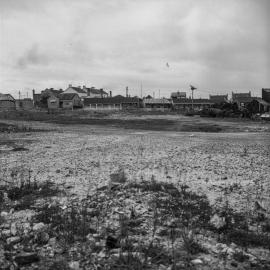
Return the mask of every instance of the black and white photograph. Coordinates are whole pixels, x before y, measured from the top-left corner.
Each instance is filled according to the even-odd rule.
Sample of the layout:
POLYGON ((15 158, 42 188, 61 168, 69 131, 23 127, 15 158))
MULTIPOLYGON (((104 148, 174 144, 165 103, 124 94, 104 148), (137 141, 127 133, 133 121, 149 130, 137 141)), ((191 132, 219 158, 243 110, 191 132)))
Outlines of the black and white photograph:
POLYGON ((249 270, 270 270, 270 0, 4 0, 0 0, 0 270, 249 270))

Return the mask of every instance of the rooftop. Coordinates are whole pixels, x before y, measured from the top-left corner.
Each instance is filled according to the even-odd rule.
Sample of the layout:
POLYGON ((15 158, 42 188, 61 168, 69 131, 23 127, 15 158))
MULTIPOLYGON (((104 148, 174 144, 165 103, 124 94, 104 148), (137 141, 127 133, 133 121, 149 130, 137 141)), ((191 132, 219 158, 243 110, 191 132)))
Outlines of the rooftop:
POLYGON ((15 101, 15 99, 9 94, 4 94, 0 93, 0 100, 3 101, 15 101))
POLYGON ((168 99, 162 98, 164 99, 147 98, 145 100, 144 98, 144 103, 147 104, 171 104, 171 103, 168 99))
MULTIPOLYGON (((212 101, 208 99, 203 99, 199 98, 201 99, 193 99, 193 104, 213 104, 213 101, 212 101)), ((184 99, 180 100, 176 100, 172 102, 175 104, 192 104, 192 99, 184 99)))
POLYGON ((133 103, 137 103, 141 100, 139 98, 131 97, 124 97, 119 95, 114 97, 96 98, 92 98, 88 97, 84 98, 84 103, 85 105, 96 104, 112 104, 133 103))
POLYGON ((76 96, 78 96, 78 94, 74 93, 63 93, 59 95, 60 100, 71 100, 76 96))

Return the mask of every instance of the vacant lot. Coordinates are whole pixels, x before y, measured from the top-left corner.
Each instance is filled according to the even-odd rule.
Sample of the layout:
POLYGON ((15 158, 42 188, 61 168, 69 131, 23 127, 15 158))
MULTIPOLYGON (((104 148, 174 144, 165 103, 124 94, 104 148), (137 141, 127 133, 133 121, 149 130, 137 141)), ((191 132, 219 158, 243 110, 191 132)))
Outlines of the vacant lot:
MULTIPOLYGON (((215 119, 187 118, 176 115, 164 116, 113 115, 100 118, 95 117, 90 119, 80 116, 79 124, 73 119, 69 122, 65 119, 46 120, 46 122, 19 122, 32 128, 27 132, 0 133, 0 178, 3 185, 18 185, 19 181, 43 183, 47 182, 54 183, 61 192, 53 199, 64 208, 74 201, 79 202, 97 193, 102 197, 100 189, 110 185, 113 178, 112 174, 117 175, 126 183, 143 183, 156 181, 171 184, 181 190, 185 187, 199 196, 205 196, 211 210, 210 219, 216 211, 220 213, 222 209, 245 215, 246 219, 252 220, 247 231, 250 233, 255 225, 258 234, 268 217, 270 208, 270 141, 269 124, 265 123, 230 121, 215 119), (258 204, 263 210, 262 220, 252 223, 256 215, 258 204), (33 133, 34 128, 42 131, 33 133)), ((137 268, 129 269, 151 269, 151 265, 162 264, 165 268, 159 269, 185 269, 189 268, 210 269, 214 262, 217 269, 231 268, 248 269, 251 259, 246 259, 245 255, 239 259, 232 257, 225 259, 227 255, 220 252, 215 253, 210 247, 216 247, 218 237, 205 233, 200 243, 206 247, 191 255, 176 266, 174 255, 167 251, 172 249, 171 245, 161 253, 170 257, 155 259, 154 255, 150 264, 143 259, 143 264, 136 262, 137 268)), ((129 191, 120 191, 110 200, 118 202, 125 201, 125 209, 123 205, 117 206, 118 213, 139 206, 148 209, 144 200, 149 194, 141 198, 142 187, 138 186, 136 193, 123 199, 123 194, 129 194, 129 191), (139 198, 135 198, 138 191, 139 198)), ((267 245, 250 243, 249 250, 258 260, 255 265, 262 267, 267 257, 267 245)), ((12 214, 8 214, 6 219, 11 222, 23 222, 18 218, 28 213, 31 220, 35 215, 35 208, 29 206, 32 210, 20 208, 12 214)), ((73 263, 95 270, 85 263, 86 258, 68 257, 71 269, 73 263)), ((103 262, 94 262, 98 264, 107 263, 106 259, 108 255, 102 248, 94 252, 103 262), (100 252, 105 252, 104 257, 100 252)), ((241 240, 227 241, 227 249, 232 241, 241 246, 241 240)), ((122 269, 130 263, 125 261, 121 267, 112 269, 122 269)), ((54 254, 51 259, 68 256, 54 254)), ((41 200, 36 197, 32 204, 37 204, 41 200)), ((18 124, 18 121, 6 121, 5 123, 18 124)), ((40 254, 41 261, 48 257, 40 254)), ((47 199, 42 198, 44 205, 47 199)), ((148 250, 146 256, 151 257, 148 250)), ((265 238, 269 237, 266 231, 265 238)), ((198 239, 203 236, 199 234, 198 239)), ((99 233, 99 229, 94 235, 99 233)))

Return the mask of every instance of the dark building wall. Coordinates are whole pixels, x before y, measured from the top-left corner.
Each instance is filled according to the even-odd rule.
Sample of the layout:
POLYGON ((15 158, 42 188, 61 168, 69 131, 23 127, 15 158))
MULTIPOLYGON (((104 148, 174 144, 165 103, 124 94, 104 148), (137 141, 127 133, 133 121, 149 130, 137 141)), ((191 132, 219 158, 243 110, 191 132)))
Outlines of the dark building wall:
POLYGON ((16 110, 16 108, 15 101, 9 100, 0 100, 0 110, 4 111, 5 110, 16 110))
POLYGON ((265 101, 270 103, 270 88, 263 88, 262 91, 262 99, 265 100, 265 101))

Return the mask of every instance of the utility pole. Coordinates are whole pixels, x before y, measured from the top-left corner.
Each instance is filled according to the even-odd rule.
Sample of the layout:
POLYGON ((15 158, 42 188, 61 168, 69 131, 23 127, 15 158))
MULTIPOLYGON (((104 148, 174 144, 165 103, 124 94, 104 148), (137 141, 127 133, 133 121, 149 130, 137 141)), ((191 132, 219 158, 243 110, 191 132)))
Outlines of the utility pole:
POLYGON ((194 90, 198 89, 197 88, 191 85, 190 86, 192 93, 192 112, 194 109, 194 105, 193 94, 194 90))
POLYGON ((141 99, 142 97, 142 81, 140 86, 141 94, 141 99))

